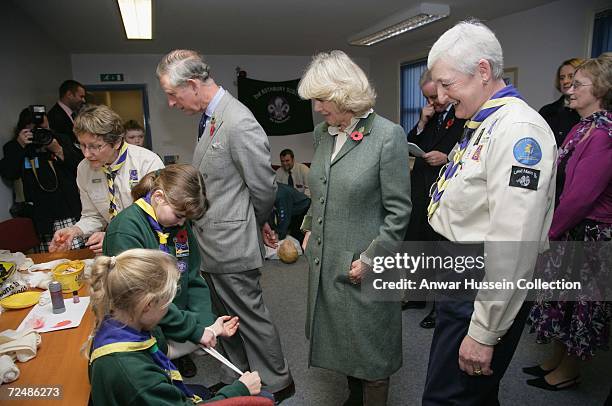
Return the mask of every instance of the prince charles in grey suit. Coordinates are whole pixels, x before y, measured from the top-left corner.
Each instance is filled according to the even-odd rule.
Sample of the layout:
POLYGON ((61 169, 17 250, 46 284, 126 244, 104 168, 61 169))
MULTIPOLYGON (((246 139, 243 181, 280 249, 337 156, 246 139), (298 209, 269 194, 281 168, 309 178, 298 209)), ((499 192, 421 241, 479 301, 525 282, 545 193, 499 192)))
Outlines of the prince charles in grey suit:
MULTIPOLYGON (((231 362, 242 370, 259 371, 264 390, 275 393, 278 401, 292 394, 294 386, 287 362, 282 353, 279 336, 263 300, 259 282, 260 274, 259 268, 263 265, 264 239, 269 245, 274 243, 274 235, 266 221, 273 207, 276 191, 275 174, 271 166, 269 145, 267 136, 250 111, 209 77, 209 68, 197 52, 177 49, 165 56, 157 67, 157 74, 170 106, 179 108, 189 114, 202 114, 198 134, 198 141, 193 158, 193 166, 199 169, 204 180, 209 208, 203 217, 194 222, 203 264, 203 272, 210 289, 217 314, 237 315, 240 319, 240 328, 234 337, 220 341, 231 362)), ((229 384, 236 378, 227 371, 222 381, 229 384)))

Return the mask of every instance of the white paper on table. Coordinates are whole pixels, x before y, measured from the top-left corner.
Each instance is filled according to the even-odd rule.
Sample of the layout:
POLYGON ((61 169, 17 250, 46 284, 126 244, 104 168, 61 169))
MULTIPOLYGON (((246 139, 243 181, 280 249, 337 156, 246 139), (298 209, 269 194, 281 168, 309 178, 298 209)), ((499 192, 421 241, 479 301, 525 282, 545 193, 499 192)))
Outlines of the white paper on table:
POLYGON ((79 326, 90 302, 90 296, 85 297, 80 297, 80 303, 74 303, 72 298, 64 300, 66 311, 56 315, 52 311, 52 303, 48 303, 44 305, 37 305, 31 310, 18 327, 17 331, 21 331, 25 329, 30 328, 39 333, 49 332, 66 329, 74 328, 79 326))
POLYGON ((409 148, 409 152, 414 156, 418 157, 422 157, 425 153, 418 145, 409 142, 408 144, 409 148))

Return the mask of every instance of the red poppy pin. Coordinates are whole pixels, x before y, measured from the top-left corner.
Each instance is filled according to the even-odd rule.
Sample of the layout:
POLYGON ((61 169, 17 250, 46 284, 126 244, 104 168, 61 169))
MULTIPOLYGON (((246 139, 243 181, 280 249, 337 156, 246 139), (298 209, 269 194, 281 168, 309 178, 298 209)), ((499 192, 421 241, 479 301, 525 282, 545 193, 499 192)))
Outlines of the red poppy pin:
POLYGON ((188 240, 188 236, 187 231, 186 229, 183 229, 178 232, 177 233, 175 239, 176 237, 176 242, 185 244, 188 240))
POLYGON ((454 118, 450 118, 446 123, 445 129, 448 130, 454 123, 454 118))
POLYGON ((360 141, 363 139, 364 135, 363 133, 365 129, 366 128, 362 127, 357 130, 353 131, 350 135, 351 139, 355 141, 360 141))
POLYGON ((210 137, 212 137, 214 133, 215 129, 215 119, 214 115, 211 119, 210 133, 210 137))

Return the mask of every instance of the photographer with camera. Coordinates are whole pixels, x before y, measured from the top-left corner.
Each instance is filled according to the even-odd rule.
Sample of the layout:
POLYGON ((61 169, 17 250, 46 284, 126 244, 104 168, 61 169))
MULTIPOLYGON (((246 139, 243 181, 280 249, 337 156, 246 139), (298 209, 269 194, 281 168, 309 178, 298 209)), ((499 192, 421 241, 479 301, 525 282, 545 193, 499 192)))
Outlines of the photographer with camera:
MULTIPOLYGON (((0 175, 7 180, 22 184, 24 201, 14 204, 10 212, 14 217, 28 217, 32 219, 40 240, 39 252, 46 252, 55 231, 75 224, 80 217, 81 207, 76 180, 76 169, 81 158, 66 135, 54 133, 49 127, 44 105, 33 105, 21 110, 13 139, 3 146, 4 157, 0 162, 0 175)), ((74 240, 73 248, 81 248, 83 244, 82 240, 74 240)))

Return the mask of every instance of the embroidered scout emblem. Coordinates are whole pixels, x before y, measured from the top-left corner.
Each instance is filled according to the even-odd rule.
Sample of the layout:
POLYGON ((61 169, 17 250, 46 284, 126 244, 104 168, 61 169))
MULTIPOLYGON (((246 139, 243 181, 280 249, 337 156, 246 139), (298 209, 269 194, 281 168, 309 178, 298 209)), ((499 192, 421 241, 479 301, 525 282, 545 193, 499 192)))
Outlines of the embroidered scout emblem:
POLYGON ((177 261, 177 267, 179 271, 181 274, 187 271, 187 262, 182 260, 178 260, 180 261, 177 261))
POLYGON ((129 172, 129 184, 132 189, 138 182, 138 171, 135 169, 131 169, 129 172))
POLYGON ((519 163, 530 166, 535 165, 541 161, 542 155, 541 147, 535 139, 528 137, 527 138, 523 138, 517 141, 513 148, 513 153, 515 158, 519 163))
POLYGON ((516 166, 512 166, 511 171, 509 186, 533 190, 537 190, 540 175, 540 171, 534 169, 516 166))
POLYGON ((188 257, 190 252, 188 241, 187 231, 184 229, 177 233, 174 239, 175 247, 175 254, 176 258, 181 258, 188 257))
POLYGON ((480 156, 483 146, 482 144, 479 144, 473 153, 471 157, 472 160, 476 161, 480 161, 480 156))

